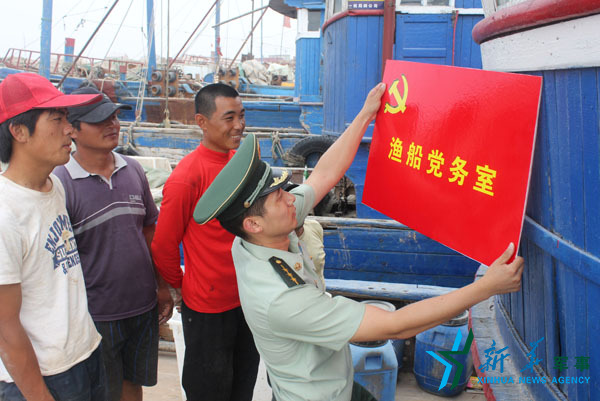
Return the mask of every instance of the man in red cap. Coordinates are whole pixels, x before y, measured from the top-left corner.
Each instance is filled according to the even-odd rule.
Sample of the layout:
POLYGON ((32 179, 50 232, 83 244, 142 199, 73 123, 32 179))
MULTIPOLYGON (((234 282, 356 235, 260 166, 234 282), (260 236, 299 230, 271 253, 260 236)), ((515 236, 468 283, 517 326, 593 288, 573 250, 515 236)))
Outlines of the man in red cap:
POLYGON ((66 119, 66 108, 95 102, 102 97, 97 95, 66 95, 60 92, 45 78, 31 73, 8 75, 0 85, 0 160, 8 164, 8 168, 0 177, 0 261, 0 400, 106 400, 105 375, 99 346, 101 338, 88 311, 84 280, 73 231, 65 206, 65 193, 60 181, 50 173, 53 169, 69 160, 72 128, 66 119))

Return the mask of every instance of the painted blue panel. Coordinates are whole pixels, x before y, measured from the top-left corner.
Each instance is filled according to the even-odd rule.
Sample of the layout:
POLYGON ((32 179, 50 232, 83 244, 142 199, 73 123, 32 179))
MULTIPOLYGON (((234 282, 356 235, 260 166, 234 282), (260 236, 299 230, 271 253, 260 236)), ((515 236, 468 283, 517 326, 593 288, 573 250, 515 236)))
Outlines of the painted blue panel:
POLYGON ((332 278, 358 279, 385 282, 416 283, 449 286, 463 285, 472 281, 479 264, 410 229, 360 228, 346 228, 340 226, 335 230, 325 230, 324 241, 326 256, 326 276, 332 278))
POLYGON ((381 79, 381 46, 383 23, 383 18, 376 16, 348 18, 347 45, 348 63, 343 63, 340 67, 346 70, 346 76, 347 94, 345 99, 344 118, 344 126, 342 130, 351 122, 361 109, 365 98, 370 89, 376 85, 381 79))
POLYGON ((551 119, 556 119, 557 115, 553 111, 554 108, 552 99, 555 99, 554 92, 554 81, 551 77, 545 76, 543 80, 543 91, 546 95, 542 97, 542 102, 540 108, 538 122, 538 133, 536 136, 536 141, 534 155, 526 213, 529 216, 535 221, 547 228, 551 227, 554 218, 551 203, 551 186, 548 184, 550 179, 548 166, 550 162, 549 157, 550 153, 549 149, 550 145, 548 135, 543 135, 542 132, 548 132, 548 125, 551 119))
POLYGON ((345 75, 346 69, 340 67, 345 61, 346 54, 345 37, 347 18, 342 18, 329 25, 323 35, 324 59, 323 97, 324 105, 323 128, 324 134, 338 134, 343 132, 343 102, 345 97, 346 85, 345 75))
MULTIPOLYGON (((600 308, 596 307, 591 307, 586 309, 588 314, 587 319, 588 325, 585 337, 592 341, 596 340, 600 331, 600 308)), ((590 399, 600 400, 600 363, 591 363, 589 371, 583 373, 587 376, 591 376, 589 392, 591 396, 590 399)), ((586 305, 590 305, 594 306, 600 305, 600 285, 588 284, 587 293, 586 305)), ((581 356, 587 356, 598 355, 597 347, 597 343, 589 346, 587 354, 581 356), (596 352, 591 352, 593 348, 596 352)))
POLYGON ((296 69, 295 84, 296 96, 300 97, 301 101, 306 100, 305 97, 312 95, 320 95, 321 47, 321 38, 301 38, 296 41, 296 69))
POLYGON ((575 369, 575 357, 592 357, 598 354, 593 340, 600 331, 600 313, 597 306, 600 302, 600 214, 598 207, 600 180, 600 128, 599 107, 600 89, 599 68, 551 71, 533 74, 544 76, 543 89, 527 213, 523 231, 523 250, 526 261, 523 278, 523 293, 501 297, 501 302, 506 306, 518 335, 527 343, 544 335, 545 343, 543 369, 551 376, 590 376, 591 385, 563 384, 558 386, 569 399, 579 400, 599 399, 599 380, 591 375, 600 373, 600 368, 590 363, 590 370, 575 369), (556 371, 554 357, 567 357, 567 370, 556 371))
POLYGON ((577 84, 576 72, 568 71, 556 71, 556 104, 559 117, 549 133, 551 155, 551 163, 553 198, 553 206, 555 213, 554 230, 562 236, 580 246, 583 246, 583 218, 581 214, 583 210, 582 197, 575 192, 582 191, 581 176, 581 128, 576 127, 578 118, 576 109, 570 107, 576 107, 581 112, 580 103, 572 106, 571 101, 576 101, 577 94, 573 93, 577 84))
POLYGON ((322 134, 323 122, 323 109, 322 105, 318 106, 305 105, 301 105, 301 110, 300 121, 303 127, 311 134, 322 134))
POLYGON ((600 69, 586 69, 581 72, 582 80, 581 90, 582 96, 582 121, 587 122, 583 126, 583 181, 585 186, 584 201, 584 213, 586 217, 585 230, 585 248, 590 254, 600 255, 600 213, 598 207, 600 196, 600 117, 600 69))
POLYGON ((395 54, 394 59, 447 65, 451 64, 451 52, 449 52, 449 46, 452 42, 452 26, 450 14, 398 14, 396 20, 395 54))
POLYGON ((543 305, 540 309, 544 310, 545 325, 544 329, 545 345, 544 353, 545 357, 544 362, 542 366, 546 372, 549 372, 553 365, 553 357, 559 354, 560 350, 560 341, 558 325, 557 304, 555 276, 555 266, 551 257, 546 253, 538 248, 538 261, 543 272, 543 280, 544 292, 543 305))
POLYGON ((453 65, 462 67, 477 68, 482 68, 481 53, 480 46, 472 39, 472 30, 475 24, 482 20, 484 16, 470 15, 464 15, 458 14, 457 19, 455 32, 453 32, 453 44, 451 48, 454 53, 454 61, 453 65))
POLYGON ((482 7, 481 0, 456 0, 455 3, 455 7, 458 8, 480 8, 482 7))
MULTIPOLYGON (((323 35, 324 68, 323 75, 323 100, 324 104, 323 133, 333 135, 340 135, 358 112, 367 93, 381 78, 381 52, 383 21, 382 16, 348 16, 329 24, 323 35)), ((456 65, 475 68, 481 68, 481 59, 479 47, 471 38, 471 31, 474 24, 482 18, 481 16, 459 16, 456 26, 456 37, 453 38, 453 27, 451 14, 397 14, 394 53, 394 59, 406 60, 451 65, 453 52, 456 65)))

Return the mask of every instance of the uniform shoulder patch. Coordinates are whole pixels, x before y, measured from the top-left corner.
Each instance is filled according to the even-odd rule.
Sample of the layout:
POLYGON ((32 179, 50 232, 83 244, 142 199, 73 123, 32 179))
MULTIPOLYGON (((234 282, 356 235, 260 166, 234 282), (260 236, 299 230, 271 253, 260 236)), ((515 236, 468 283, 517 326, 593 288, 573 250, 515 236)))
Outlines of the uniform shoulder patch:
POLYGON ((292 287, 298 285, 305 284, 305 282, 285 261, 280 258, 275 257, 271 257, 269 260, 274 269, 281 277, 288 287, 292 287))

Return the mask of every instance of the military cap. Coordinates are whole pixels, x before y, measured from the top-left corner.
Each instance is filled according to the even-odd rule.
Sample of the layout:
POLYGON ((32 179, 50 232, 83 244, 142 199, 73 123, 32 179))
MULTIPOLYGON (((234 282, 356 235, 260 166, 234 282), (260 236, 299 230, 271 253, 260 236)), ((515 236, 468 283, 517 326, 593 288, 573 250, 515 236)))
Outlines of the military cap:
POLYGON ((200 224, 204 224, 216 217, 219 221, 230 221, 244 213, 259 198, 286 186, 291 176, 287 169, 273 168, 260 159, 258 140, 254 134, 249 134, 243 141, 235 154, 217 176, 197 203, 193 215, 194 220, 200 224))

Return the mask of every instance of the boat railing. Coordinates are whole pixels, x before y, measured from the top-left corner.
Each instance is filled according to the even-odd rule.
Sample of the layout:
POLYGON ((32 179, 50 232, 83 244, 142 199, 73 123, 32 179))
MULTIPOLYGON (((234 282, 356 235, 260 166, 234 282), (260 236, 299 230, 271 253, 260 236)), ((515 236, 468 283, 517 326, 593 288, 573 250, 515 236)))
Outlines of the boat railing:
MULTIPOLYGON (((72 74, 79 76, 88 76, 94 71, 96 78, 102 78, 107 75, 114 76, 118 76, 121 72, 120 67, 124 65, 126 70, 137 69, 141 70, 145 65, 141 62, 122 60, 97 58, 81 56, 77 62, 76 68, 72 68, 72 74)), ((9 48, 2 61, 5 66, 16 69, 38 71, 40 62, 40 51, 15 48, 9 48)), ((75 55, 60 53, 51 53, 51 57, 53 64, 51 67, 51 74, 57 74, 66 73, 75 55)))

